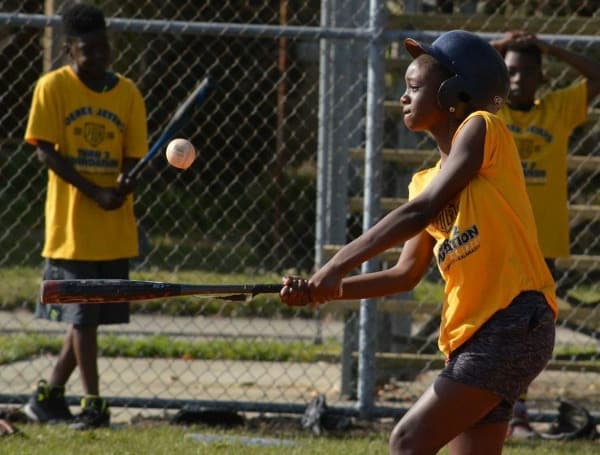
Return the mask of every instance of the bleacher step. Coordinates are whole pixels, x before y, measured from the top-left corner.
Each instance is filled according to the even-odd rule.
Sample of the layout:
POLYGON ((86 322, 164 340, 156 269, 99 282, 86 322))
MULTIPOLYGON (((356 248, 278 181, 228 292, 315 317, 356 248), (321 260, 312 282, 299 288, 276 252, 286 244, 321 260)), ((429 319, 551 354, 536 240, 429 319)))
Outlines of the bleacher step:
MULTIPOLYGON (((567 269, 585 271, 596 270, 600 269, 600 255, 594 255, 574 254, 567 258, 560 258, 556 260, 555 264, 557 268, 562 270, 567 269)), ((390 248, 376 257, 383 262, 392 263, 397 262, 401 252, 401 248, 390 248)), ((342 245, 327 244, 322 248, 326 256, 331 257, 341 249, 342 245)))
MULTIPOLYGON (((439 158, 437 150, 396 148, 384 148, 382 151, 382 158, 383 162, 398 163, 403 165, 418 166, 425 168, 433 166, 439 158)), ((569 170, 586 171, 596 171, 600 170, 600 156, 569 155, 567 159, 567 166, 569 170)), ((350 151, 350 158, 359 161, 364 160, 365 152, 363 148, 352 148, 350 151)))
MULTIPOLYGON (((600 220, 600 206, 596 205, 573 204, 569 206, 569 214, 572 220, 583 221, 600 220)), ((384 197, 380 199, 380 207, 384 212, 388 212, 407 202, 409 199, 398 197, 384 197)), ((364 201, 362 197, 354 197, 349 199, 349 207, 351 212, 356 213, 362 213, 364 201)))
POLYGON ((457 24, 464 24, 463 29, 474 32, 498 33, 498 31, 507 29, 507 23, 511 23, 509 29, 520 30, 539 30, 546 34, 583 35, 591 35, 595 36, 600 28, 600 17, 581 17, 573 16, 567 18, 558 16, 538 16, 526 15, 520 16, 514 15, 506 16, 502 14, 465 14, 453 13, 452 15, 444 14, 412 14, 392 15, 388 16, 386 27, 389 30, 433 30, 442 32, 455 29, 457 24))
MULTIPOLYGON (((380 376, 385 371, 389 371, 393 377, 395 372, 406 370, 415 370, 419 371, 443 369, 445 365, 445 358, 440 354, 391 353, 375 353, 375 368, 380 376)), ((560 371, 589 372, 600 373, 600 362, 595 361, 575 360, 551 360, 546 367, 546 370, 560 371)), ((331 363, 339 363, 339 356, 328 354, 323 354, 318 356, 319 360, 331 363)), ((355 352, 352 354, 355 361, 358 361, 358 353, 355 352)))

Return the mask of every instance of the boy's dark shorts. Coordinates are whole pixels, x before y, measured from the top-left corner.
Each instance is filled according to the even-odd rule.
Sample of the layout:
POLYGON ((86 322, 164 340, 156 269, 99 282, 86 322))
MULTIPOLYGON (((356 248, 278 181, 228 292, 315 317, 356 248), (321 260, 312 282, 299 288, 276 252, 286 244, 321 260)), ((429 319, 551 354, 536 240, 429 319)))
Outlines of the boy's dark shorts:
POLYGON ((445 368, 440 375, 460 383, 489 390, 502 397, 502 401, 477 424, 506 422, 510 420, 513 406, 518 397, 527 391, 528 386, 543 369, 551 358, 555 340, 555 323, 554 316, 542 293, 531 291, 527 291, 518 295, 508 307, 496 313, 476 332, 474 336, 452 353, 445 368))
MULTIPOLYGON (((97 325, 123 323, 129 323, 129 303, 87 304, 61 304, 43 305, 38 302, 36 316, 54 321, 64 322, 76 325, 97 325)), ((53 280, 68 279, 129 279, 129 259, 123 259, 104 261, 84 261, 68 260, 46 259, 45 268, 43 274, 43 279, 53 280)))

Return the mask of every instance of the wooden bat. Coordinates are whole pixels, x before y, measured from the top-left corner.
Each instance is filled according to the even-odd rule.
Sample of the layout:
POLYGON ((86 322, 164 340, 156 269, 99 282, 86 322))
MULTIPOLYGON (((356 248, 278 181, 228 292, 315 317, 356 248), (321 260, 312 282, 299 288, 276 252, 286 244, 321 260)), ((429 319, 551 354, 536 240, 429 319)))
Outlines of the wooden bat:
POLYGON ((271 293, 279 293, 283 286, 282 284, 253 284, 231 285, 204 285, 146 281, 111 279, 81 279, 79 280, 44 280, 41 285, 41 303, 46 304, 88 304, 148 300, 188 295, 209 296, 225 300, 244 301, 258 294, 271 293))

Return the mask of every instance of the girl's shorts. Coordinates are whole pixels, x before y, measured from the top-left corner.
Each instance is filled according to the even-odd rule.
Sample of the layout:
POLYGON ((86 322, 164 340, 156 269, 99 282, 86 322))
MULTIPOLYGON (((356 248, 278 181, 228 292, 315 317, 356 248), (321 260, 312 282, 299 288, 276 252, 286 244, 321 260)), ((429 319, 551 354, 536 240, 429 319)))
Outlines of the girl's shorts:
POLYGON ((518 295, 508 307, 495 313, 471 338, 451 354, 446 366, 440 375, 460 383, 488 390, 502 397, 502 401, 477 424, 506 422, 510 420, 514 403, 525 392, 532 381, 544 368, 551 358, 555 340, 555 322, 554 315, 542 293, 534 291, 525 291, 518 295))

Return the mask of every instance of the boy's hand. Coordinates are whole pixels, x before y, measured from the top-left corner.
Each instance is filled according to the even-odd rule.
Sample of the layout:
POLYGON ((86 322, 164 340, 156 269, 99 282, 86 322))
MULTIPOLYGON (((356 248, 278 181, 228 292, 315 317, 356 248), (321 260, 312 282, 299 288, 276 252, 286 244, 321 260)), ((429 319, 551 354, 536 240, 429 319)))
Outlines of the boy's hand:
POLYGON ((117 185, 117 190, 119 194, 126 195, 132 193, 134 189, 135 184, 134 180, 127 177, 127 174, 121 173, 118 177, 117 181, 118 187, 117 185))
POLYGON ((535 34, 526 32, 522 32, 515 35, 512 40, 516 42, 520 43, 524 45, 532 45, 537 47, 543 53, 547 53, 548 49, 548 44, 538 38, 535 34))
POLYGON ((94 201, 102 208, 105 210, 113 210, 117 209, 122 206, 125 200, 125 194, 120 194, 117 188, 108 188, 98 187, 94 190, 93 197, 94 201))
POLYGON ((504 37, 500 40, 501 46, 506 47, 510 43, 515 42, 520 43, 524 45, 533 45, 539 48, 540 52, 544 53, 548 53, 548 44, 541 40, 533 33, 521 30, 513 30, 505 33, 504 37))
POLYGON ((491 42, 492 45, 502 54, 504 54, 509 44, 517 42, 526 44, 529 43, 533 44, 539 47, 542 52, 545 52, 545 43, 539 41, 535 35, 529 32, 522 30, 512 30, 507 32, 500 38, 491 42))

